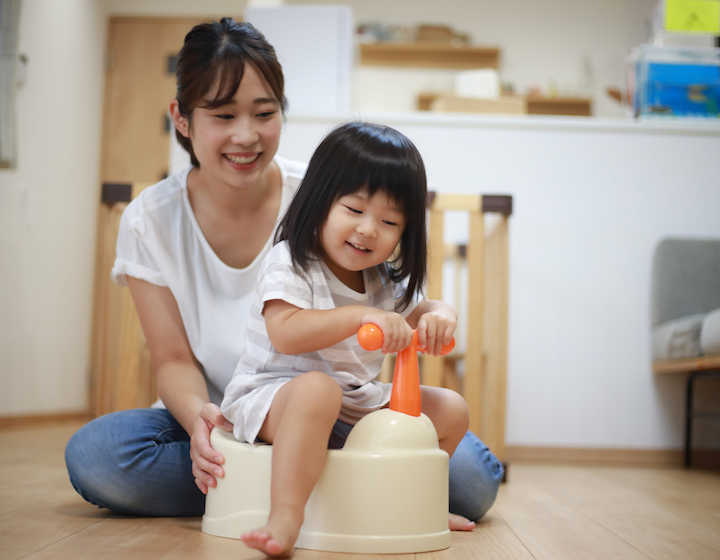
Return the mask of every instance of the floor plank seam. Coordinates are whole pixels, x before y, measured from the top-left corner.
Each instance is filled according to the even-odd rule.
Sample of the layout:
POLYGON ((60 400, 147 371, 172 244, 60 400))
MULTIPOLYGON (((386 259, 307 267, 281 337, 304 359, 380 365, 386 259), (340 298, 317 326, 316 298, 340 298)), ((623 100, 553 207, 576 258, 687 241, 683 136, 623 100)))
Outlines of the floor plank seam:
MULTIPOLYGON (((556 488, 546 480, 538 483, 538 479, 535 478, 533 492, 553 499, 579 517, 602 530, 605 534, 610 535, 631 549, 637 552, 643 557, 652 560, 652 558, 622 537, 610 528, 584 511, 582 505, 576 503, 562 490, 556 488)), ((582 467, 577 467, 586 472, 582 467)))
POLYGON ((539 560, 532 552, 526 544, 520 537, 516 532, 508 521, 500 514, 495 511, 494 510, 493 515, 503 522, 504 524, 522 546, 528 553, 533 560, 539 560))
MULTIPOLYGON (((175 551, 180 547, 184 546, 187 542, 189 540, 194 536, 194 533, 190 533, 183 539, 174 547, 161 557, 159 560, 171 559, 177 557, 175 551)), ((197 530, 200 532, 202 531, 199 529, 197 530)))
POLYGON ((102 518, 71 533, 65 535, 60 538, 37 549, 31 552, 24 556, 19 557, 17 560, 21 560, 30 559, 35 555, 39 554, 43 551, 79 534, 101 522, 105 521, 108 518, 102 518))

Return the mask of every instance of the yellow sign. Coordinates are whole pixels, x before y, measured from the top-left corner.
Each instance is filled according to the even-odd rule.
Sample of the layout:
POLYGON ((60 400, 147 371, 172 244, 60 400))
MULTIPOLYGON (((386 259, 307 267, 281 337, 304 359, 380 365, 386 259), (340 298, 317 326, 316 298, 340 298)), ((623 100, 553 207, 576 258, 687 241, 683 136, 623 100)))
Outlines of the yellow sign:
POLYGON ((666 0, 665 19, 665 28, 670 31, 691 33, 720 34, 720 0, 666 0))

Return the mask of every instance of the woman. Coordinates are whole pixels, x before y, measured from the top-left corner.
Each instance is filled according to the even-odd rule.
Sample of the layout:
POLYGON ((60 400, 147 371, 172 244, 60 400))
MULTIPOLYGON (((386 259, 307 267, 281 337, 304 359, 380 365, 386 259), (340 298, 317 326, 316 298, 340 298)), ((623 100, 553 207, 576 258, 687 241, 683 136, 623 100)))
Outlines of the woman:
MULTIPOLYGON (((66 460, 72 485, 88 501, 124 514, 151 516, 198 516, 204 512, 204 496, 223 474, 223 458, 209 445, 211 428, 233 429, 217 407, 241 354, 245 328, 260 261, 271 248, 273 233, 304 173, 305 166, 276 156, 285 106, 282 71, 272 46, 249 24, 227 19, 194 27, 186 37, 177 65, 177 97, 169 104, 177 138, 190 155, 192 167, 145 190, 126 210, 121 221, 113 279, 129 287, 149 346, 161 401, 159 408, 123 411, 97 418, 79 430, 67 444, 66 460)), ((493 503, 503 468, 478 438, 468 433, 460 444, 450 464, 451 511, 470 519, 479 519, 493 503)), ((461 519, 453 529, 472 529, 473 523, 461 519)))

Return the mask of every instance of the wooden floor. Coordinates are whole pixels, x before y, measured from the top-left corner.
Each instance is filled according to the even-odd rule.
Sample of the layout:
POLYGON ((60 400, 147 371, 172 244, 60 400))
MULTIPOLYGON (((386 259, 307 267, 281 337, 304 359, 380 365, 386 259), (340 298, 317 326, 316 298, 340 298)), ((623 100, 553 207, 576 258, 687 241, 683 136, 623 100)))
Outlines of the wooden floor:
MULTIPOLYGON (((381 559, 398 558, 405 560, 562 559, 720 559, 720 475, 716 473, 667 469, 539 465, 514 463, 493 509, 472 533, 453 533, 451 548, 435 553, 377 556, 336 554, 297 550, 295 560, 381 559)), ((115 515, 84 502, 69 485, 62 454, 68 438, 79 426, 78 422, 0 430, 0 556, 1 560, 28 559, 182 559, 195 560, 231 558, 235 560, 259 559, 264 557, 237 541, 208 536, 200 531, 200 518, 133 518, 115 515)))

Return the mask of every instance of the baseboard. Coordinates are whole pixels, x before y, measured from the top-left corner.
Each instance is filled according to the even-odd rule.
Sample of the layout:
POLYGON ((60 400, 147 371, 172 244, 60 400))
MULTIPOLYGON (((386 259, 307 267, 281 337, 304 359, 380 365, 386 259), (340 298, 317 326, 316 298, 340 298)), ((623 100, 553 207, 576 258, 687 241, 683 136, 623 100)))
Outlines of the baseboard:
POLYGON ((606 448, 554 447, 516 446, 506 446, 505 458, 507 462, 519 461, 538 462, 556 464, 567 463, 592 465, 639 466, 681 466, 683 462, 683 452, 679 449, 642 449, 606 448))
POLYGON ((94 417, 86 411, 72 411, 68 412, 27 415, 18 415, 0 416, 0 430, 5 429, 28 426, 34 426, 46 424, 52 424, 71 421, 78 422, 87 422, 94 417))

